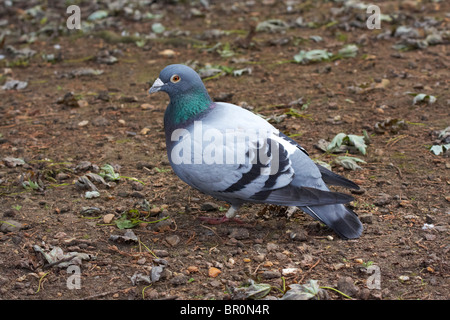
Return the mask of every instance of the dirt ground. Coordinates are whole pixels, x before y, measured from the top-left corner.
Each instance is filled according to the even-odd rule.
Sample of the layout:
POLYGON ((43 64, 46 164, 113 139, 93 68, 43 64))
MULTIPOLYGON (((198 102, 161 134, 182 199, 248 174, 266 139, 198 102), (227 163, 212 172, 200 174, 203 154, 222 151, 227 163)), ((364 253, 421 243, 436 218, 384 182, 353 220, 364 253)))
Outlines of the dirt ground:
POLYGON ((448 143, 438 134, 450 125, 449 67, 450 3, 445 1, 376 1, 384 15, 380 29, 367 29, 367 15, 357 1, 139 1, 108 7, 105 1, 79 1, 83 31, 66 28, 66 6, 57 1, 5 1, 0 8, 0 23, 2 27, 0 113, 0 299, 175 299, 198 300, 250 299, 248 283, 271 285, 259 298, 279 299, 294 285, 317 280, 326 299, 442 300, 450 298, 449 271, 450 158, 430 152, 431 145, 448 143), (300 211, 289 213, 284 208, 247 204, 239 214, 245 224, 208 225, 197 218, 201 216, 222 216, 228 205, 202 194, 181 182, 170 169, 165 150, 163 116, 169 98, 163 93, 150 96, 146 93, 165 65, 185 62, 199 71, 210 65, 222 72, 203 75, 212 99, 239 104, 270 119, 275 126, 299 142, 314 159, 331 164, 333 170, 360 184, 362 190, 353 193, 352 207, 362 219, 365 230, 360 239, 345 241, 300 211), (339 133, 362 135, 365 129, 370 139, 366 154, 350 154, 365 161, 358 170, 345 169, 332 161, 339 155, 325 152, 315 147, 320 139, 330 140, 339 133), (297 64, 293 57, 302 50, 325 49, 335 54, 347 44, 357 44, 357 56, 297 64), (113 181, 95 181, 108 163, 120 177, 113 181), (405 92, 423 93, 436 97, 436 102, 417 101, 405 92), (51 258, 57 247, 63 252, 59 258, 73 267, 48 261, 40 250, 51 258), (6 88, 11 79, 27 82, 25 88, 6 88), (403 126, 380 125, 390 119, 402 120, 403 126), (399 26, 413 28, 413 34, 400 35, 399 26), (85 192, 97 188, 100 196, 88 199, 85 192), (107 17, 88 17, 97 10, 105 10, 107 17), (260 23, 271 19, 279 19, 266 29, 260 23), (433 42, 428 36, 438 34, 442 39, 433 42), (407 47, 392 47, 406 42, 407 47))

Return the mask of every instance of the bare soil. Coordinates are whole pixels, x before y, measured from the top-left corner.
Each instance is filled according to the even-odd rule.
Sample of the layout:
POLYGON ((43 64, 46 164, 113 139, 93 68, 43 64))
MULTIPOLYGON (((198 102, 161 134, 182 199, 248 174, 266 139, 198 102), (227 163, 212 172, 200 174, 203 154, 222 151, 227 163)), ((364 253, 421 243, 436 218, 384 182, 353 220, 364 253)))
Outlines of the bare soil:
MULTIPOLYGON (((449 31, 450 3, 443 1, 377 1, 383 13, 396 15, 392 22, 381 21, 381 29, 367 30, 364 11, 350 9, 334 14, 332 8, 343 8, 343 4, 325 1, 293 2, 290 12, 282 1, 243 2, 211 1, 208 9, 199 3, 159 2, 138 8, 142 11, 163 14, 159 19, 136 19, 120 11, 88 32, 65 29, 66 8, 59 4, 45 8, 46 22, 26 15, 25 10, 41 2, 16 2, 10 7, 2 5, 0 18, 8 20, 4 28, 12 31, 2 44, 2 85, 10 78, 28 82, 23 90, 1 90, 0 95, 0 205, 0 217, 5 229, 0 235, 0 299, 174 299, 199 300, 243 299, 237 292, 250 280, 274 286, 268 297, 279 299, 292 283, 306 284, 313 278, 322 286, 334 288, 354 299, 401 299, 440 300, 449 298, 449 231, 450 197, 449 158, 429 152, 440 131, 450 126, 448 38, 433 46, 402 51, 392 48, 399 40, 393 33, 400 24, 418 29, 422 40, 431 18, 438 22, 435 29, 449 31), (188 63, 198 70, 210 63, 225 70, 251 68, 251 73, 234 76, 230 73, 204 80, 211 97, 244 106, 273 120, 294 108, 299 111, 273 123, 300 143, 313 159, 331 163, 335 156, 314 147, 321 138, 329 141, 339 132, 362 135, 365 129, 371 138, 366 155, 353 154, 366 162, 357 170, 348 170, 334 164, 332 169, 362 186, 351 205, 363 221, 365 231, 360 239, 345 241, 300 211, 288 215, 285 208, 248 204, 239 213, 245 224, 206 225, 198 216, 221 216, 228 206, 185 185, 173 174, 166 156, 162 118, 169 98, 163 94, 148 96, 147 89, 167 64, 188 63), (86 253, 91 257, 80 264, 80 289, 68 289, 69 269, 49 264, 34 246, 48 251, 57 246, 64 252, 86 253), (325 49, 335 53, 346 44, 358 44, 357 57, 305 64, 291 61, 300 50, 325 49), (107 185, 95 183, 101 197, 88 199, 76 182, 89 172, 98 173, 105 164, 111 164, 122 178, 107 185), (278 18, 290 24, 286 30, 274 32, 252 31, 259 22, 278 18), (403 119, 408 126, 396 132, 376 133, 374 124, 389 119, 403 119), (131 229, 138 241, 109 238, 126 232, 116 224, 124 215, 137 224, 131 229), (160 22, 169 31, 137 44, 134 34, 150 35, 154 22, 160 22), (35 56, 21 61, 7 53, 7 47, 35 49, 35 56), (426 93, 437 97, 436 103, 412 103, 413 97, 404 92, 426 93), (22 37, 52 22, 61 27, 39 34, 31 44, 22 37), (133 275, 150 276, 157 266, 164 270, 157 281, 132 280, 133 275), (375 289, 367 267, 379 266, 380 286, 375 289), (84 68, 104 71, 98 75, 74 75, 69 72, 84 68), (119 60, 112 64, 102 64, 102 58, 112 55, 119 60), (5 221, 20 222, 21 228, 6 229, 5 221), (23 165, 5 161, 5 157, 23 158, 23 165), (44 54, 55 54, 56 61, 45 61, 44 54), (306 26, 295 26, 295 20, 301 16, 306 26), (288 104, 300 98, 306 106, 288 104), (320 43, 312 40, 310 36, 322 36, 320 43), (107 214, 115 216, 111 221, 103 221, 107 214), (125 29, 130 36, 119 36, 125 29), (226 48, 234 53, 227 57, 226 48), (228 32, 212 33, 215 29, 228 32)), ((107 8, 99 1, 94 4, 80 3, 83 22, 95 10, 107 8)), ((326 289, 328 300, 348 299, 337 291, 326 289)))

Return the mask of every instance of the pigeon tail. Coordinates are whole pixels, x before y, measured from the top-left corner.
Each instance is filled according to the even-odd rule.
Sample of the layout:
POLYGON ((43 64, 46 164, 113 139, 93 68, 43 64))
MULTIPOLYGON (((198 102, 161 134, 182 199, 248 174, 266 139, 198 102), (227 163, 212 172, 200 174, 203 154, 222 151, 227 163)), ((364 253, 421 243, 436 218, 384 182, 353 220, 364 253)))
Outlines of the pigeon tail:
POLYGON ((360 237, 363 231, 363 227, 355 212, 341 204, 337 204, 335 205, 309 206, 300 207, 305 213, 322 222, 336 232, 342 239, 355 239, 360 237))

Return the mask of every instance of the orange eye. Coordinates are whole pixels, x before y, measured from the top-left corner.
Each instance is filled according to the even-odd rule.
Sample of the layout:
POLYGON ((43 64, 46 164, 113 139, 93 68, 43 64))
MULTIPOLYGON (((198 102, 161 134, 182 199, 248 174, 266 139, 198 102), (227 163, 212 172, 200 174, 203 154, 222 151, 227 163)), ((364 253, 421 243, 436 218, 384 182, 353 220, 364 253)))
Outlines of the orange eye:
POLYGON ((175 74, 175 75, 172 76, 170 80, 172 83, 176 83, 180 81, 181 80, 180 76, 175 74))

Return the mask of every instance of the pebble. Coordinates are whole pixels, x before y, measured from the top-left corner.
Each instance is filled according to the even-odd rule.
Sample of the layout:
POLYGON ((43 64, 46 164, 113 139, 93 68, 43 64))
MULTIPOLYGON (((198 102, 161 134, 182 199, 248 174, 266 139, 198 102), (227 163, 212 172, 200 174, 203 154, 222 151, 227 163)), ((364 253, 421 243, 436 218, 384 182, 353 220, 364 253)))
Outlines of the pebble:
POLYGON ((377 199, 374 203, 377 206, 384 206, 390 203, 392 200, 391 196, 389 195, 390 194, 380 193, 377 199))
POLYGON ((261 276, 265 279, 269 279, 280 278, 281 276, 280 272, 276 271, 264 271, 261 276))
POLYGON ((11 218, 15 216, 16 212, 16 211, 12 209, 10 209, 6 210, 3 214, 3 217, 9 217, 11 218))
POLYGON ((145 195, 142 193, 138 191, 133 191, 130 195, 131 197, 138 198, 145 198, 145 195))
POLYGON ((296 274, 300 270, 297 268, 286 268, 281 270, 283 271, 281 272, 283 276, 292 276, 296 274))
POLYGON ((273 243, 268 243, 266 247, 268 251, 274 251, 278 250, 279 246, 277 244, 273 243))
POLYGON ((187 281, 187 279, 185 275, 183 274, 179 274, 175 276, 170 280, 170 284, 174 285, 176 286, 185 284, 187 281))
POLYGON ((173 247, 179 244, 180 240, 180 237, 177 235, 169 235, 171 236, 167 236, 165 239, 169 245, 173 247))
POLYGON ((217 268, 213 267, 210 267, 208 271, 208 276, 214 278, 218 276, 221 272, 221 270, 217 268))
POLYGON ((106 225, 107 224, 111 223, 115 216, 114 214, 107 214, 103 217, 103 221, 106 225))
POLYGON ((157 108, 154 105, 146 103, 140 105, 141 109, 146 110, 153 109, 157 108))
POLYGON ((410 277, 405 275, 401 275, 400 277, 399 275, 399 280, 402 281, 407 281, 411 278, 410 277))
POLYGON ((187 269, 188 273, 195 273, 199 271, 199 268, 196 266, 189 266, 187 269))
POLYGON ((92 124, 97 127, 107 126, 109 125, 109 121, 105 118, 101 116, 99 116, 92 120, 92 124))
POLYGON ((358 292, 358 288, 356 287, 352 278, 350 277, 343 277, 338 280, 337 287, 338 290, 350 296, 350 297, 354 297, 357 293, 358 292))
POLYGON ((234 238, 238 240, 242 240, 250 238, 249 237, 249 233, 248 229, 244 228, 234 228, 231 232, 229 236, 230 238, 234 238))
POLYGON ((10 232, 14 232, 18 231, 23 228, 23 224, 14 220, 4 220, 0 227, 0 231, 6 233, 10 232))
POLYGON ((307 232, 305 231, 297 231, 295 232, 291 232, 289 235, 290 239, 294 241, 297 241, 302 242, 307 241, 307 232))
POLYGON ((152 251, 154 252, 153 253, 158 257, 165 257, 169 256, 169 254, 167 250, 160 249, 156 249, 152 251))
POLYGON ((144 185, 136 181, 132 181, 134 182, 131 182, 131 186, 133 190, 138 191, 142 191, 144 189, 144 185))
POLYGON ((201 211, 217 211, 219 208, 220 207, 216 204, 211 202, 206 202, 202 204, 200 208, 201 211))
POLYGON ((57 180, 65 180, 71 177, 68 174, 60 172, 60 173, 57 174, 56 177, 57 180))
POLYGON ((372 213, 368 213, 366 214, 361 214, 359 217, 360 221, 364 223, 371 224, 373 223, 373 215, 372 213))
POLYGON ((173 50, 169 49, 166 49, 164 50, 158 53, 162 56, 168 58, 175 57, 173 56, 180 54, 178 53, 173 50))

